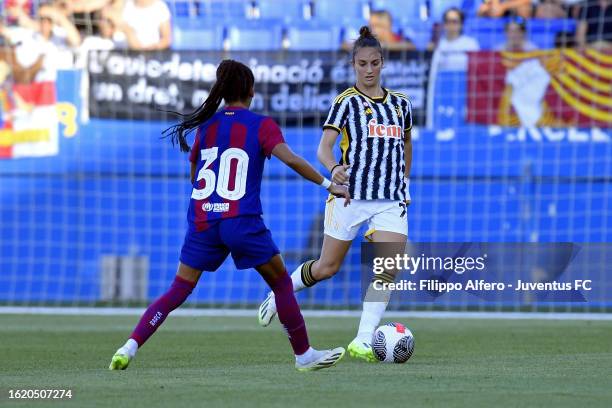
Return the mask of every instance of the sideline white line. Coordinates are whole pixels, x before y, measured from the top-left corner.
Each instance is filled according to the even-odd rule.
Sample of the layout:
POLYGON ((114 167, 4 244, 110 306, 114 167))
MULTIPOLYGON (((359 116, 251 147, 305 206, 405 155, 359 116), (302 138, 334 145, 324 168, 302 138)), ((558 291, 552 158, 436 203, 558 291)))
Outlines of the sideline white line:
MULTIPOLYGON (((579 320, 612 321, 612 313, 573 313, 541 312, 461 312, 439 311, 390 311, 384 316, 389 317, 412 318, 457 319, 505 319, 528 320, 579 320)), ((59 315, 120 316, 130 316, 142 314, 144 308, 78 307, 22 307, 0 306, 0 314, 59 315)), ((256 309, 195 309, 183 308, 173 312, 173 316, 201 316, 224 317, 251 317, 256 318, 256 309)), ((359 317, 362 313, 357 310, 352 311, 340 310, 303 310, 303 314, 308 317, 359 317)))

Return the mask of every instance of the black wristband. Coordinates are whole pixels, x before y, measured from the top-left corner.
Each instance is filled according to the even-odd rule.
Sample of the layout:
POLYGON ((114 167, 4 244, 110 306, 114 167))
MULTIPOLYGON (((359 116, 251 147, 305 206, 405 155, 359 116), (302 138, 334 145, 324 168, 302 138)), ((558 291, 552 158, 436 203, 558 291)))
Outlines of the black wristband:
POLYGON ((336 164, 335 167, 334 165, 330 171, 330 175, 334 174, 333 173, 333 170, 337 167, 342 165, 340 164, 336 164))

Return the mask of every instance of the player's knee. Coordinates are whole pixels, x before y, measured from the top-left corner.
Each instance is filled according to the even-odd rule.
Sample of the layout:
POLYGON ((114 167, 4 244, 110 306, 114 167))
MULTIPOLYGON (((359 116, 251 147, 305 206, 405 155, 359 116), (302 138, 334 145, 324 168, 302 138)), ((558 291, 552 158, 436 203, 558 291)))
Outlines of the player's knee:
POLYGON ((314 278, 318 281, 328 279, 334 276, 338 271, 340 267, 340 262, 323 262, 319 260, 317 268, 313 268, 313 274, 314 278))

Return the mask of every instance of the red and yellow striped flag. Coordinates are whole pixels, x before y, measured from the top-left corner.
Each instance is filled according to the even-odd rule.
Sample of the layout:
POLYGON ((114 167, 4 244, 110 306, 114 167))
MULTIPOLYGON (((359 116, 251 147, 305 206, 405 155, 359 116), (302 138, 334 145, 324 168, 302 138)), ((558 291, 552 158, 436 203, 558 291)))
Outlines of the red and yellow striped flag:
MULTIPOLYGON (((496 52, 480 52, 470 53, 468 69, 468 122, 483 124, 492 124, 506 126, 521 126, 521 118, 517 113, 516 104, 523 103, 520 98, 513 98, 513 94, 519 92, 507 79, 510 73, 528 61, 537 61, 548 75, 548 85, 541 98, 535 101, 538 105, 533 107, 542 112, 536 125, 545 126, 612 127, 612 55, 589 49, 583 52, 571 49, 558 49, 522 53, 496 52)), ((529 87, 538 88, 526 81, 520 95, 528 94, 529 87)), ((533 99, 526 98, 525 103, 534 103, 533 99)))

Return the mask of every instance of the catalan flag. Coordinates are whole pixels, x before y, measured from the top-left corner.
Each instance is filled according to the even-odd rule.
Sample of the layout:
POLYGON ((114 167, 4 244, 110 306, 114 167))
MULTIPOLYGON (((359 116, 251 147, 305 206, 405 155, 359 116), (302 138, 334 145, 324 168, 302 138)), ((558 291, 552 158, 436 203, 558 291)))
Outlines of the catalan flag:
POLYGON ((612 55, 589 49, 583 52, 572 49, 557 49, 520 53, 500 52, 470 52, 468 68, 468 109, 467 120, 472 123, 508 126, 541 126, 564 127, 570 126, 583 127, 612 127, 612 55))

